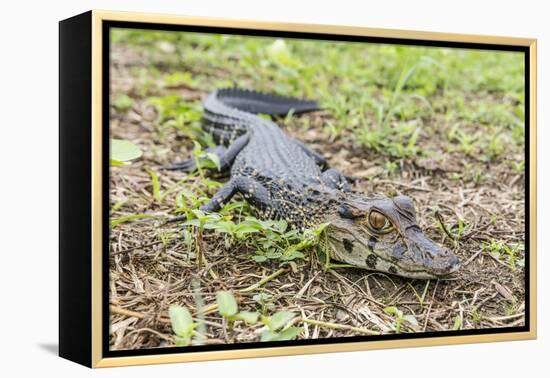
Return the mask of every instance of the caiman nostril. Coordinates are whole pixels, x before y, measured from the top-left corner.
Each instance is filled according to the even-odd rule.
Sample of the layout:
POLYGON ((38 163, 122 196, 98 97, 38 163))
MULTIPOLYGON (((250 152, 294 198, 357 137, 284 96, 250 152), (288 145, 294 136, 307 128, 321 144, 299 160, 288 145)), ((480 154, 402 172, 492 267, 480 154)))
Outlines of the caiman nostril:
POLYGON ((449 269, 454 270, 460 267, 460 260, 454 254, 449 260, 449 269))

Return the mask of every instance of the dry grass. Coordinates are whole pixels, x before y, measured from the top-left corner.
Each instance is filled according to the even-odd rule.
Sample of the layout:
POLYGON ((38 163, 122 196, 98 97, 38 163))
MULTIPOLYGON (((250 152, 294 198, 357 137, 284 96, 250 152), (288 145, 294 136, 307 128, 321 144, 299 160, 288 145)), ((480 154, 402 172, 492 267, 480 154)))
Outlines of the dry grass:
MULTIPOLYGON (((249 326, 239 321, 229 333, 223 319, 213 306, 217 290, 230 290, 235 293, 240 309, 258 310, 259 306, 252 296, 261 292, 272 295, 270 312, 288 310, 298 314, 295 323, 304 327, 299 339, 357 336, 364 330, 386 333, 395 333, 395 317, 383 311, 391 305, 415 317, 418 325, 404 322, 400 332, 440 331, 518 326, 524 325, 524 271, 521 265, 490 253, 490 244, 520 245, 514 256, 520 261, 524 256, 524 176, 511 169, 509 160, 501 157, 488 163, 458 152, 447 154, 441 163, 428 158, 403 158, 400 167, 391 173, 386 168, 387 158, 354 143, 345 130, 338 137, 327 134, 323 126, 331 116, 328 112, 320 112, 292 120, 286 127, 286 131, 328 157, 332 165, 349 175, 363 178, 354 185, 354 189, 365 193, 406 194, 415 200, 420 224, 433 239, 455 250, 465 266, 452 279, 435 281, 411 280, 359 269, 341 268, 326 270, 313 251, 306 259, 284 266, 284 272, 255 290, 240 292, 281 268, 278 262, 260 264, 251 260, 247 252, 225 244, 223 236, 209 232, 204 235, 207 265, 198 270, 193 247, 186 243, 181 226, 152 219, 137 220, 112 227, 110 237, 110 290, 111 322, 110 347, 114 350, 172 346, 172 333, 168 319, 168 308, 172 303, 187 306, 194 316, 204 320, 207 344, 238 343, 258 341, 262 325, 249 326), (458 219, 464 220, 466 226, 457 244, 439 228, 435 217, 436 209, 445 221, 447 229, 456 234, 458 219), (304 318, 338 325, 333 327, 303 322, 304 318), (481 179, 465 177, 481 172, 481 179)), ((125 93, 134 99, 131 109, 122 112, 111 109, 111 137, 126 139, 139 145, 144 151, 144 157, 128 166, 111 168, 110 185, 111 204, 120 204, 110 217, 117 218, 131 214, 172 215, 178 186, 195 187, 200 185, 199 178, 160 170, 166 163, 190 156, 193 143, 173 129, 158 130, 155 109, 144 99, 137 96, 137 84, 128 66, 147 63, 139 61, 128 52, 117 51, 111 72, 113 93, 125 93), (163 198, 154 198, 151 178, 145 168, 158 172, 163 198)), ((449 127, 436 116, 432 122, 442 122, 439 133, 419 139, 419 144, 437 150, 449 127)), ((156 91, 182 95, 191 100, 198 100, 204 93, 190 88, 167 88, 159 84, 156 91)))

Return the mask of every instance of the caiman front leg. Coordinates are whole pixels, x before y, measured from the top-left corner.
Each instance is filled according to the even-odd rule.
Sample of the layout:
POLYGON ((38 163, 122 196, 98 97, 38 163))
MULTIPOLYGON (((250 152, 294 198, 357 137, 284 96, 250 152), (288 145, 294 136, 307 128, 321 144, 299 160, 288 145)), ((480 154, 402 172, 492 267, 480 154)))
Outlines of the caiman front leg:
POLYGON ((240 193, 255 208, 260 211, 264 211, 269 207, 270 201, 270 196, 268 191, 263 185, 252 178, 240 176, 237 176, 232 178, 217 192, 215 194, 207 204, 202 206, 201 210, 208 212, 217 212, 221 210, 225 204, 227 204, 235 194, 240 193))
POLYGON ((233 197, 237 190, 237 189, 233 180, 231 180, 224 184, 221 189, 217 191, 207 204, 200 207, 200 211, 201 210, 208 212, 217 212, 222 209, 225 204, 233 197))
MULTIPOLYGON (((249 139, 249 134, 246 133, 235 140, 231 145, 227 147, 220 145, 213 148, 207 148, 204 152, 216 154, 220 161, 220 171, 223 172, 228 171, 237 155, 246 145, 249 139)), ((192 158, 181 162, 177 162, 165 167, 165 169, 172 170, 178 170, 186 172, 193 172, 197 170, 197 163, 196 159, 192 158)), ((200 156, 199 161, 204 158, 200 156)))
POLYGON ((333 168, 329 168, 323 172, 321 176, 321 180, 324 184, 333 189, 339 190, 343 192, 351 192, 351 187, 347 180, 346 176, 339 171, 333 168))

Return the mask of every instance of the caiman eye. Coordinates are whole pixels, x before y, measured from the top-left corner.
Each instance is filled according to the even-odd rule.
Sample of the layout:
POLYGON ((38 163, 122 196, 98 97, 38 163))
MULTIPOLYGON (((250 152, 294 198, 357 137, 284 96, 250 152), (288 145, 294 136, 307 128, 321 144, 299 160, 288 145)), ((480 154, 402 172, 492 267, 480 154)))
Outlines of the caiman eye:
POLYGON ((370 227, 377 231, 384 231, 390 227, 391 225, 386 216, 377 211, 374 210, 369 213, 368 220, 370 227))

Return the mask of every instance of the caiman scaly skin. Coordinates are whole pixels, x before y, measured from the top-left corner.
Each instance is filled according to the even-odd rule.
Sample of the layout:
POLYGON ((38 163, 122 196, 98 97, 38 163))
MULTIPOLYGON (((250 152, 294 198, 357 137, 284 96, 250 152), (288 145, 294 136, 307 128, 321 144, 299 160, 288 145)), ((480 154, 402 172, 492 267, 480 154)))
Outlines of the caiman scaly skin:
MULTIPOLYGON (((209 212, 217 212, 237 193, 243 196, 258 213, 259 217, 271 219, 283 219, 293 226, 299 228, 313 228, 323 223, 329 223, 320 245, 331 258, 362 268, 413 278, 429 279, 444 276, 459 268, 459 260, 449 249, 440 246, 425 236, 417 224, 414 206, 411 199, 405 196, 368 198, 352 191, 346 177, 336 169, 330 168, 324 158, 297 140, 290 137, 275 123, 257 115, 261 113, 277 116, 287 115, 291 111, 295 114, 318 110, 317 102, 272 95, 234 88, 217 90, 208 95, 203 102, 204 111, 203 128, 213 136, 218 146, 210 151, 220 156, 221 170, 231 173, 229 180, 202 209, 209 212)), ((197 169, 193 159, 174 164, 168 168, 189 171, 197 169)))

